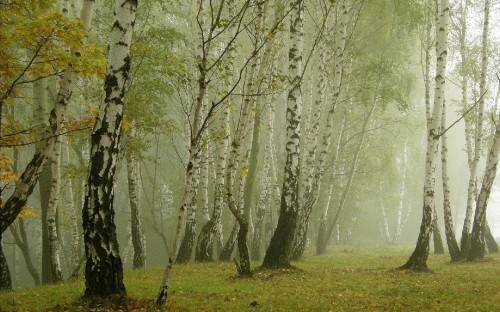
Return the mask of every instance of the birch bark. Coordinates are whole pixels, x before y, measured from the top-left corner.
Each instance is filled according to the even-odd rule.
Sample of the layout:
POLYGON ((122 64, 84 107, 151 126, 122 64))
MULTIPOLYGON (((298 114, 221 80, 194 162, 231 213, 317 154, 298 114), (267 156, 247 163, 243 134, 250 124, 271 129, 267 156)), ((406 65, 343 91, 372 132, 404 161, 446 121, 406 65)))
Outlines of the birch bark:
MULTIPOLYGON (((71 277, 76 278, 80 269, 79 242, 80 237, 78 229, 77 217, 75 208, 74 197, 74 193, 72 180, 70 177, 66 179, 65 195, 70 225, 71 247, 71 277)), ((66 164, 70 164, 70 160, 69 145, 66 136, 63 136, 63 162, 66 164)))
POLYGON ((477 170, 482 151, 483 129, 483 119, 485 103, 485 99, 487 90, 486 82, 488 63, 488 36, 489 14, 489 0, 486 0, 485 4, 483 29, 482 36, 482 47, 481 56, 482 60, 481 65, 480 91, 475 135, 474 146, 474 151, 472 161, 470 167, 470 174, 468 190, 468 198, 461 240, 461 251, 464 258, 468 257, 469 250, 471 247, 471 225, 474 200, 474 195, 477 191, 477 170))
MULTIPOLYGON (((447 134, 443 133, 441 137, 441 147, 442 145, 441 154, 442 175, 443 193, 443 203, 444 219, 445 231, 448 248, 452 262, 459 261, 461 257, 460 252, 457 241, 455 237, 453 225, 453 220, 451 207, 450 194, 450 189, 448 171, 448 155, 447 134)), ((443 102, 442 121, 441 129, 446 129, 446 104, 447 103, 443 102)))
POLYGON ((281 196, 280 213, 278 224, 266 253, 262 266, 269 268, 289 267, 290 256, 297 219, 299 204, 300 149, 302 101, 301 86, 302 63, 303 47, 303 25, 304 3, 302 0, 290 1, 291 9, 290 40, 291 44, 289 51, 289 75, 291 78, 287 100, 286 117, 286 158, 284 172, 284 179, 281 196))
MULTIPOLYGON (((3 233, 7 228, 16 218, 27 201, 37 183, 44 165, 54 147, 55 141, 55 134, 60 133, 65 114, 70 97, 71 99, 73 85, 77 78, 76 74, 70 67, 65 72, 60 82, 60 88, 56 100, 55 106, 51 113, 49 120, 49 126, 47 135, 48 139, 44 141, 39 151, 33 157, 25 169, 21 176, 16 182, 14 191, 6 201, 2 209, 0 209, 0 233, 3 233)), ((94 4, 94 0, 86 0, 83 5, 80 18, 85 29, 89 29, 94 4)), ((75 58, 79 55, 78 51, 74 51, 75 58)))
MULTIPOLYGON (((319 122, 321 118, 321 113, 325 95, 323 91, 326 87, 328 72, 323 68, 318 69, 323 74, 318 84, 318 98, 315 103, 316 109, 312 129, 307 141, 312 138, 313 143, 309 152, 305 155, 307 171, 301 203, 301 211, 302 215, 299 220, 295 234, 292 255, 292 259, 298 259, 303 253, 306 243, 310 214, 320 194, 321 184, 325 171, 327 159, 330 151, 331 139, 333 132, 334 117, 337 104, 341 92, 342 78, 344 72, 345 62, 345 51, 347 35, 347 26, 349 19, 349 0, 343 0, 340 6, 340 20, 335 48, 335 71, 333 81, 333 85, 331 105, 327 113, 326 128, 322 140, 322 144, 318 162, 315 167, 314 164, 316 156, 317 140, 319 129, 319 122)), ((322 63, 328 61, 329 55, 324 51, 322 63)))
MULTIPOLYGON (((472 261, 483 258, 485 249, 485 238, 486 214, 487 204, 491 190, 492 185, 496 174, 498 159, 498 155, 500 151, 500 127, 497 125, 492 146, 491 147, 487 159, 485 173, 483 178, 480 192, 476 204, 473 227, 470 239, 470 252, 467 250, 462 250, 462 254, 467 256, 467 260, 472 261)), ((480 123, 478 126, 479 138, 476 138, 476 145, 482 140, 479 125, 482 125, 482 107, 484 107, 485 99, 487 92, 488 50, 489 14, 490 16, 490 0, 485 0, 484 7, 484 20, 482 38, 482 55, 480 86, 479 112, 478 121, 480 123)), ((464 227, 465 230, 465 222, 464 227)))
POLYGON ((427 148, 425 168, 425 179, 423 197, 423 212, 422 221, 416 247, 411 256, 401 269, 406 269, 420 271, 428 270, 427 265, 427 260, 429 252, 429 247, 430 233, 432 225, 432 215, 434 204, 435 172, 435 165, 437 158, 438 147, 440 135, 441 119, 444 97, 445 86, 447 51, 449 14, 450 9, 448 0, 441 0, 438 22, 436 29, 436 50, 437 52, 434 102, 432 114, 428 129, 427 140, 427 148))
POLYGON ((123 267, 119 253, 114 221, 114 207, 115 175, 120 144, 123 116, 123 99, 125 92, 125 86, 128 80, 130 67, 130 49, 137 8, 137 0, 116 0, 114 14, 115 20, 112 26, 108 62, 104 87, 105 97, 91 137, 91 160, 86 193, 82 215, 86 258, 85 283, 86 287, 84 297, 90 298, 97 297, 108 297, 112 295, 122 296, 126 293, 123 281, 123 267))
POLYGON ((60 171, 61 149, 61 135, 58 135, 55 142, 53 154, 52 153, 50 166, 51 174, 51 187, 47 212, 47 220, 46 218, 48 233, 48 240, 49 242, 52 278, 52 282, 61 282, 63 279, 60 258, 60 252, 56 219, 57 209, 60 193, 60 184, 61 176, 60 171))
POLYGON ((141 216, 140 193, 141 195, 140 182, 140 165, 134 155, 129 155, 126 159, 127 163, 128 185, 130 208, 131 213, 130 218, 130 222, 131 232, 130 232, 133 249, 133 268, 136 269, 145 267, 145 249, 144 242, 145 240, 142 225, 141 216))

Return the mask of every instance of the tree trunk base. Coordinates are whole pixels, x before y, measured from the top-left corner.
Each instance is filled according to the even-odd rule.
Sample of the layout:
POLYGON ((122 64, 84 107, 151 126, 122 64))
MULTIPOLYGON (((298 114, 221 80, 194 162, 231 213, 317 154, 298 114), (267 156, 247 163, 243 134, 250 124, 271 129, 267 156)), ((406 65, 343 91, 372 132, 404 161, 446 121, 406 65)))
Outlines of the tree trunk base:
POLYGON ((193 223, 189 222, 188 224, 187 222, 184 238, 180 247, 178 253, 177 257, 175 261, 180 264, 184 263, 188 263, 191 259, 191 255, 192 255, 196 237, 196 228, 195 223, 193 223))
POLYGON ((213 261, 212 256, 215 238, 217 231, 216 224, 212 218, 204 225, 200 234, 199 234, 196 248, 195 253, 195 262, 206 262, 213 261))
POLYGON ((224 245, 224 246, 219 256, 219 260, 221 261, 225 261, 227 262, 231 260, 231 256, 234 250, 234 248, 236 244, 237 236, 238 230, 239 232, 239 227, 238 223, 236 223, 230 235, 230 236, 224 245))
POLYGON ((0 245, 0 292, 3 291, 11 291, 12 289, 12 282, 9 268, 7 262, 7 261, 4 255, 2 247, 0 245))

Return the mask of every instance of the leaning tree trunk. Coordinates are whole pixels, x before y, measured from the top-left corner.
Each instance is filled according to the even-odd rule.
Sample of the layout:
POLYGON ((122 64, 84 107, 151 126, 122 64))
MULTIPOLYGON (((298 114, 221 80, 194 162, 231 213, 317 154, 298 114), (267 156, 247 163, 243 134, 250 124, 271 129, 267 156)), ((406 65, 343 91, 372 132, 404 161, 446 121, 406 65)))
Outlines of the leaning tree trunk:
MULTIPOLYGON (((361 132, 361 136, 356 147, 350 167, 348 176, 347 181, 338 204, 336 212, 331 222, 326 231, 326 233, 323 241, 319 242, 316 249, 316 253, 319 255, 324 253, 332 236, 335 229, 340 218, 341 213, 343 212, 348 195, 350 191, 351 186, 355 176, 357 165, 358 167, 358 161, 363 145, 370 121, 376 108, 378 103, 378 99, 375 99, 370 110, 364 120, 361 132)), ((379 81, 377 84, 377 95, 379 89, 381 76, 379 76, 379 81)))
MULTIPOLYGON (((327 200, 319 221, 318 234, 316 242, 316 253, 320 255, 323 242, 325 240, 327 228, 328 226, 327 221, 330 208, 333 191, 334 184, 332 183, 329 188, 327 200)), ((347 109, 345 106, 342 119, 342 125, 337 140, 337 142, 333 156, 333 162, 335 165, 340 154, 341 148, 341 144, 344 138, 345 131, 347 126, 347 109)), ((331 175, 331 181, 335 180, 336 174, 336 168, 334 165, 333 171, 331 175)))
POLYGON ((193 250, 195 244, 196 234, 196 214, 198 203, 197 198, 198 200, 198 188, 200 177, 200 169, 199 167, 195 169, 192 178, 192 182, 191 191, 189 195, 190 199, 190 203, 188 207, 188 214, 186 223, 184 236, 177 255, 176 260, 177 263, 186 263, 190 261, 193 250))
POLYGON ((130 48, 137 7, 137 1, 117 0, 115 4, 115 21, 112 27, 107 69, 104 87, 105 97, 91 137, 91 160, 86 193, 82 215, 86 260, 86 268, 85 272, 86 284, 84 296, 88 298, 101 297, 108 297, 112 295, 124 296, 126 291, 123 282, 123 267, 119 253, 114 220, 114 207, 115 175, 118 158, 123 118, 123 99, 130 68, 130 48))
MULTIPOLYGON (((443 201, 444 219, 446 239, 452 263, 453 262, 459 261, 461 257, 459 247, 454 233, 452 211, 451 212, 450 189, 448 171, 448 158, 447 135, 446 133, 442 133, 441 142, 442 147, 441 151, 442 171, 443 197, 443 201)), ((441 129, 446 129, 446 104, 447 103, 443 102, 442 121, 442 125, 441 129)))
MULTIPOLYGON (((168 295, 167 291, 170 283, 173 267, 176 261, 186 228, 187 210, 191 207, 193 200, 193 189, 196 188, 195 179, 196 172, 199 167, 201 143, 201 139, 203 132, 201 125, 207 86, 207 56, 210 50, 209 46, 205 48, 203 39, 205 38, 202 33, 201 39, 203 41, 199 47, 201 59, 198 65, 199 70, 198 85, 198 93, 195 105, 194 114, 190 136, 189 154, 189 158, 185 173, 185 182, 182 203, 180 209, 171 251, 166 268, 165 268, 162 280, 155 304, 158 307, 162 307, 165 303, 168 295)), ((200 31, 203 32, 204 28, 204 8, 203 10, 204 0, 199 0, 199 11, 198 11, 200 31)), ((210 42, 213 38, 211 32, 207 37, 210 42)))
POLYGON ((232 229, 230 234, 228 238, 224 244, 222 249, 219 255, 219 260, 222 261, 230 261, 231 259, 232 254, 234 250, 234 247, 236 244, 237 237, 239 229, 239 222, 235 221, 232 229))
POLYGON ((445 86, 448 30, 449 12, 450 9, 448 0, 441 0, 441 4, 438 24, 436 28, 436 42, 437 60, 435 84, 434 104, 431 121, 428 126, 426 159, 425 168, 425 179, 423 197, 423 213, 420 231, 416 246, 411 256, 405 264, 399 268, 404 269, 420 271, 428 270, 427 265, 427 261, 429 250, 430 233, 432 226, 432 216, 434 204, 435 174, 435 166, 437 159, 438 146, 440 137, 441 117, 443 106, 445 86))
POLYGON ((500 251, 497 243, 494 237, 493 236, 487 220, 485 220, 484 229, 484 237, 488 250, 489 253, 499 253, 500 251))
POLYGON ((291 45, 289 51, 289 75, 292 79, 287 99, 286 118, 286 126, 287 130, 286 141, 286 158, 284 172, 284 179, 281 198, 280 213, 278 224, 266 253, 262 266, 266 268, 290 267, 290 256, 297 220, 299 204, 300 160, 301 115, 302 107, 301 83, 303 44, 303 25, 304 3, 302 0, 290 1, 291 9, 291 20, 290 33, 291 45))
POLYGON ((473 261, 484 258, 485 244, 484 236, 487 204, 496 174, 498 161, 500 150, 500 125, 497 125, 494 137, 494 140, 489 153, 486 165, 486 170, 484 175, 480 192, 478 198, 475 211, 473 227, 471 234, 471 246, 469 254, 467 258, 468 261, 473 261))
MULTIPOLYGON (((224 134, 220 142, 218 159, 214 197, 214 206, 211 219, 204 225, 198 237, 195 255, 195 261, 203 262, 212 260, 213 248, 215 239, 218 235, 222 239, 222 213, 224 202, 225 179, 229 147, 230 133, 230 123, 231 109, 227 102, 223 115, 224 117, 221 132, 224 134)), ((234 65, 236 56, 236 45, 232 44, 227 47, 228 63, 228 73, 232 73, 234 69, 234 65)), ((230 0, 227 5, 230 19, 234 16, 234 0, 230 0)), ((232 74, 225 75, 224 86, 226 90, 231 84, 232 74)), ((230 38, 236 37, 236 26, 234 23, 229 26, 230 38)), ((227 262, 230 258, 230 254, 227 258, 227 262)))
MULTIPOLYGON (((252 260, 256 261, 260 261, 262 257, 261 249, 262 243, 263 234, 264 226, 264 220, 266 212, 266 207, 267 197, 271 195, 269 193, 271 184, 270 175, 270 163, 265 163, 263 173, 264 181, 262 186, 260 192, 255 211, 256 217, 255 227, 253 236, 252 241, 251 256, 252 260)), ((270 146, 266 146, 265 151, 266 159, 269 152, 270 146)))
POLYGON ((441 231, 438 222, 438 218, 437 213, 435 207, 433 207, 433 214, 432 229, 434 248, 434 253, 437 254, 444 254, 444 248, 442 239, 441 235, 441 231))
MULTIPOLYGON (((462 250, 463 255, 470 261, 483 258, 485 249, 484 232, 484 227, 486 219, 486 213, 487 203, 492 184, 496 173, 496 167, 498 160, 498 147, 494 144, 500 144, 500 142, 496 143, 499 130, 497 126, 493 143, 489 153, 486 165, 486 171, 484 175, 480 192, 476 204, 473 228, 470 239, 470 255, 467 250, 462 250)), ((478 125, 476 141, 476 145, 481 144, 482 134, 482 125, 483 111, 487 89, 488 51, 488 36, 490 1, 486 0, 484 6, 484 20, 482 38, 482 55, 480 86, 479 112, 478 117, 478 125)), ((479 159, 480 155, 480 149, 475 156, 479 159)), ((464 228, 465 231, 465 223, 464 228)))
MULTIPOLYGON (((37 183, 45 163, 49 157, 54 147, 56 134, 60 133, 68 104, 72 94, 72 89, 77 78, 77 73, 69 67, 65 72, 60 81, 60 87, 56 99, 55 106, 51 112, 49 119, 49 126, 46 132, 47 139, 41 144, 39 151, 35 153, 22 174, 15 184, 15 188, 13 192, 0 210, 0 236, 17 217, 33 191, 37 183)), ((80 18, 83 23, 83 27, 88 30, 90 27, 90 23, 93 11, 94 1, 86 0, 83 5, 80 18)), ((76 61, 80 54, 76 50, 73 54, 76 61)))
POLYGON ((12 281, 10 271, 7 262, 7 260, 4 254, 2 244, 2 238, 0 233, 0 292, 3 291, 8 291, 12 290, 12 281))
MULTIPOLYGON (((208 35, 209 40, 205 41, 205 5, 204 0, 198 0, 199 8, 197 18, 200 33, 198 38, 202 39, 198 45, 198 53, 200 60, 198 66, 199 70, 198 83, 198 92, 196 102, 196 108, 193 127, 190 137, 191 142, 190 149, 194 140, 198 141, 195 149, 202 149, 202 139, 203 133, 199 133, 206 104, 208 88, 207 73, 207 57, 210 52, 212 29, 208 35)), ((188 200, 190 204, 187 206, 188 212, 184 235, 176 257, 175 261, 179 263, 185 263, 190 261, 196 238, 196 212, 198 204, 197 199, 200 176, 200 164, 201 150, 195 162, 193 162, 194 167, 188 200)))
POLYGON ((230 116, 230 106, 226 105, 224 112, 224 119, 222 131, 224 135, 219 146, 219 155, 216 176, 216 180, 214 196, 214 206, 211 218, 203 227, 198 237, 195 255, 195 261, 203 262, 212 260, 213 246, 216 237, 221 226, 222 211, 224 204, 224 189, 227 154, 229 144, 230 126, 229 128, 230 116))
MULTIPOLYGON (((468 195, 471 198, 477 190, 477 169, 481 155, 482 149, 481 147, 483 138, 483 119, 487 86, 488 50, 489 4, 489 0, 486 0, 484 10, 484 20, 482 38, 481 68, 480 89, 480 97, 478 103, 477 125, 475 135, 474 155, 472 163, 470 167, 470 177, 468 195)), ((470 227, 471 227, 473 199, 468 198, 466 213, 462 232, 461 245, 462 256, 468 259, 468 254, 471 247, 470 227)), ((476 211, 478 204, 476 201, 476 211)))

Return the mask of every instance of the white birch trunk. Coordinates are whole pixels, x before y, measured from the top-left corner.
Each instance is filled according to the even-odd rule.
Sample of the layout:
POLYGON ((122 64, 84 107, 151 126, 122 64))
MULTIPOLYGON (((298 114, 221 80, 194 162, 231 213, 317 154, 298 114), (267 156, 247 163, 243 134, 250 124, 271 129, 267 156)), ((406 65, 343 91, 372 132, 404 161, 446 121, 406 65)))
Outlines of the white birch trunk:
POLYGON ((290 37, 291 45, 289 51, 289 76, 291 79, 287 100, 286 117, 286 157, 280 209, 280 215, 277 227, 272 238, 262 265, 264 267, 288 267, 295 229, 296 227, 299 204, 300 162, 300 149, 302 102, 302 62, 304 38, 303 33, 303 24, 304 2, 300 0, 291 2, 291 14, 290 37))
MULTIPOLYGON (((470 166, 470 177, 468 191, 468 198, 465 217, 462 231, 461 248, 463 257, 467 257, 470 247, 470 233, 474 200, 474 195, 477 191, 477 171, 482 150, 483 130, 483 118, 487 88, 486 84, 488 61, 488 25, 489 13, 485 8, 485 17, 483 27, 482 39, 481 66, 480 91, 478 103, 478 109, 474 145, 474 151, 471 165, 470 166)), ((486 0, 485 7, 489 7, 489 0, 486 0)))
MULTIPOLYGON (((447 133, 443 133, 441 139, 441 146, 442 144, 441 153, 442 176, 443 192, 443 205, 444 217, 445 231, 448 248, 452 263, 461 259, 459 247, 455 237, 453 224, 452 209, 451 211, 450 188, 448 170, 448 154, 447 137, 447 133)), ((442 118, 442 124, 441 129, 446 129, 446 104, 444 101, 443 105, 442 118)))
POLYGON ((207 222, 210 220, 209 205, 209 177, 210 157, 209 143, 206 141, 205 146, 204 161, 201 168, 201 202, 203 222, 207 222))
MULTIPOLYGON (((133 248, 133 269, 145 267, 146 258, 145 255, 145 246, 144 244, 145 240, 142 226, 140 198, 141 191, 140 182, 140 165, 135 155, 131 154, 126 159, 127 163, 128 185, 130 209, 130 242, 133 248)), ((134 137, 134 128, 131 131, 131 136, 134 137)))
POLYGON ((58 202, 59 201, 61 176, 60 171, 61 149, 61 135, 57 135, 53 153, 52 154, 50 168, 52 177, 51 184, 51 188, 47 213, 47 224, 50 253, 51 263, 51 267, 53 282, 61 282, 63 279, 60 258, 60 252, 57 227, 56 218, 58 202))
MULTIPOLYGON (((466 247, 471 249, 469 255, 468 250, 462 250, 463 255, 469 260, 483 259, 485 246, 484 235, 484 228, 486 217, 486 213, 487 203, 491 189, 496 173, 496 168, 498 161, 498 155, 500 147, 500 130, 497 126, 492 147, 490 149, 481 188, 476 204, 476 208, 474 218, 474 228, 470 240, 470 246, 466 245, 466 247)), ((479 108, 478 119, 478 123, 476 135, 475 156, 473 164, 477 167, 481 151, 480 145, 482 137, 483 113, 487 91, 488 61, 488 42, 490 6, 490 0, 485 0, 484 7, 484 20, 482 36, 481 67, 479 108)), ((466 220, 470 223, 470 219, 472 212, 466 215, 466 220)), ((464 232, 466 229, 466 225, 464 220, 464 232)), ((471 224, 466 224, 468 230, 471 224)))
POLYGON ((116 0, 114 13, 115 19, 111 30, 110 47, 104 88, 105 94, 104 100, 91 137, 91 160, 86 195, 82 215, 86 256, 86 288, 84 296, 88 298, 99 297, 107 297, 111 295, 117 295, 121 296, 125 294, 125 287, 123 283, 123 268, 119 253, 115 230, 114 217, 114 208, 115 174, 118 160, 123 117, 123 101, 130 68, 130 48, 135 21, 137 5, 137 1, 125 0, 116 0))
POLYGON ((432 226, 432 216, 435 198, 434 199, 435 179, 435 166, 437 159, 437 155, 440 136, 441 118, 444 98, 445 86, 447 52, 449 13, 450 8, 448 0, 441 0, 440 5, 440 13, 436 30, 436 50, 437 52, 434 102, 431 120, 429 124, 427 138, 427 148, 425 170, 425 178, 423 196, 423 214, 422 221, 416 247, 406 264, 401 267, 402 269, 419 270, 427 270, 427 261, 429 250, 430 233, 432 226))
MULTIPOLYGON (((16 218, 22 208, 26 203, 29 196, 33 191, 45 163, 53 149, 55 144, 55 134, 60 133, 69 100, 72 94, 72 89, 77 78, 76 73, 69 67, 64 74, 60 81, 60 88, 56 100, 55 106, 51 114, 47 136, 48 138, 43 144, 39 152, 35 154, 20 177, 16 182, 14 193, 8 198, 0 212, 0 233, 3 233, 7 228, 16 218)), ((82 20, 85 29, 90 29, 90 25, 94 3, 92 0, 85 0, 81 13, 80 19, 82 20)), ((79 56, 78 51, 74 51, 75 58, 79 56)))
MULTIPOLYGON (((80 237, 78 229, 79 225, 78 225, 76 212, 74 198, 74 193, 73 186, 71 178, 67 178, 65 182, 66 183, 65 192, 65 197, 66 201, 69 220, 71 241, 71 254, 70 258, 71 266, 71 278, 77 278, 80 266, 79 253, 79 239, 80 237)), ((63 136, 63 163, 70 164, 69 144, 66 136, 63 136)))

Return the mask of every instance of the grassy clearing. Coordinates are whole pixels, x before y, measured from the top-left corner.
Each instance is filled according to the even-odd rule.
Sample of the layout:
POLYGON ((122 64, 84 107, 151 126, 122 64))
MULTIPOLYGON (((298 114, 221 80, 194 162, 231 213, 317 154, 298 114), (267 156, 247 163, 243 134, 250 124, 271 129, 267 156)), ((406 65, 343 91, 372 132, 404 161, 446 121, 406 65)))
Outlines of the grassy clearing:
MULTIPOLYGON (((305 259, 294 263, 298 270, 266 271, 256 271, 253 278, 237 278, 233 263, 220 263, 179 265, 175 269, 168 300, 167 310, 178 311, 498 311, 500 307, 500 255, 488 256, 484 262, 450 264, 448 255, 431 255, 428 264, 435 273, 408 273, 392 270, 406 261, 411 252, 412 248, 367 247, 338 247, 330 250, 328 254, 323 256, 306 255, 305 259)), ((13 291, 0 294, 0 310, 45 310, 58 306, 64 309, 87 310, 78 300, 83 291, 84 284, 82 280, 55 285, 13 291)), ((158 289, 163 267, 125 272, 125 281, 129 297, 137 300, 152 301, 158 289)))

